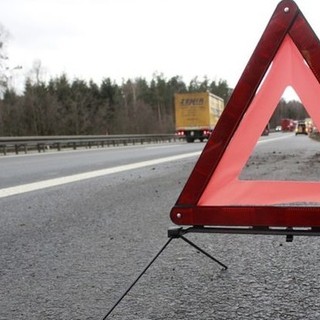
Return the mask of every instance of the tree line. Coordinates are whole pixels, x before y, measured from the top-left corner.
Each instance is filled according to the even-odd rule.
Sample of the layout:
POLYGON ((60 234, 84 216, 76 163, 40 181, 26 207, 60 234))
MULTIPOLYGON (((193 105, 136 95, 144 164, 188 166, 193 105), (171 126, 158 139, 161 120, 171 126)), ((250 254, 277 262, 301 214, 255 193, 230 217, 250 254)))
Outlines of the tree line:
POLYGON ((65 74, 58 77, 53 78, 47 82, 40 81, 38 76, 35 80, 27 79, 23 94, 18 95, 13 89, 6 88, 0 101, 0 136, 56 135, 126 134, 170 133, 174 133, 174 111, 173 98, 175 92, 188 92, 209 91, 227 100, 231 92, 226 81, 220 80, 216 82, 206 79, 200 81, 195 77, 188 85, 178 76, 167 79, 162 75, 154 75, 150 82, 143 78, 125 80, 120 86, 109 78, 104 79, 99 85, 91 81, 87 82, 83 80, 77 79, 70 81, 65 74))
POLYGON ((275 128, 276 126, 281 125, 281 119, 287 118, 288 119, 299 120, 303 120, 310 117, 309 116, 309 115, 304 107, 299 101, 293 100, 287 101, 283 99, 281 99, 278 104, 270 120, 270 126, 271 128, 275 128))
MULTIPOLYGON (((121 85, 107 77, 99 85, 91 81, 87 82, 79 79, 69 80, 67 75, 63 74, 46 82, 41 81, 37 75, 34 80, 30 78, 26 80, 23 94, 17 94, 12 88, 4 87, 3 96, 0 102, 0 136, 75 135, 129 134, 173 133, 175 129, 174 122, 174 93, 189 92, 200 92, 209 91, 223 98, 226 104, 232 92, 225 80, 213 81, 207 78, 200 80, 196 77, 187 84, 179 75, 168 79, 161 74, 155 74, 150 82, 143 78, 123 80, 121 85)), ((302 119, 308 117, 301 103, 297 101, 288 101, 281 99, 277 108, 270 121, 271 128, 279 125, 282 118, 302 119)))

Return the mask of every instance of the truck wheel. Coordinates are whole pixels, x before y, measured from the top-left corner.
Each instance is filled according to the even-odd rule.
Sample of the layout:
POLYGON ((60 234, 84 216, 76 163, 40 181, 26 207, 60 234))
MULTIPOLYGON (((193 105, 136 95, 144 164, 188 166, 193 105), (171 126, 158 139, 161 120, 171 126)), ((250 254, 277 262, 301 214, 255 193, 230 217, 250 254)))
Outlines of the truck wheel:
POLYGON ((194 138, 187 137, 186 140, 188 143, 193 143, 194 142, 194 138))

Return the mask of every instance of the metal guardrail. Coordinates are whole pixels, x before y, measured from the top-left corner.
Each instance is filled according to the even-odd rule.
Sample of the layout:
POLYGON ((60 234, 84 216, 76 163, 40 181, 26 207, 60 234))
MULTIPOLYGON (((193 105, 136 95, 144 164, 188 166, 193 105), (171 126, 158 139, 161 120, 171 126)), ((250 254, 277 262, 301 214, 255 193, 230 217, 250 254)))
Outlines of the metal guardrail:
POLYGON ((10 152, 17 154, 21 151, 25 153, 31 150, 36 150, 39 152, 44 152, 49 149, 57 149, 57 151, 61 151, 62 149, 71 148, 75 150, 80 147, 91 148, 92 146, 103 147, 125 145, 131 145, 149 143, 169 142, 177 140, 177 137, 173 134, 151 134, 147 135, 99 135, 77 136, 48 136, 4 137, 0 137, 0 152, 4 155, 10 152))

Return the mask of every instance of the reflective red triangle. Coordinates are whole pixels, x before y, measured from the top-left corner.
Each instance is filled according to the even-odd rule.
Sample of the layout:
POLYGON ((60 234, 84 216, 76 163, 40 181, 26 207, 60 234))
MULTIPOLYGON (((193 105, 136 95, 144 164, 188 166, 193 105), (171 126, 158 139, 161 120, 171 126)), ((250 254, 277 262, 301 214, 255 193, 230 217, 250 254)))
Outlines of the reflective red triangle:
POLYGON ((262 131, 272 114, 286 87, 290 85, 295 89, 304 105, 318 127, 320 127, 320 119, 316 101, 320 94, 319 78, 320 72, 320 42, 294 2, 290 0, 280 2, 273 15, 231 97, 215 129, 174 207, 171 211, 171 218, 174 223, 184 225, 283 226, 320 226, 320 207, 281 206, 289 202, 320 202, 320 182, 240 181, 238 178, 262 131), (247 125, 254 118, 255 126, 247 125))
POLYGON ((320 202, 320 183, 316 182, 264 181, 242 181, 238 179, 262 132, 272 115, 286 87, 290 85, 294 88, 315 123, 320 123, 319 102, 320 86, 309 67, 304 62, 303 58, 289 36, 286 36, 261 87, 254 98, 231 140, 203 193, 197 204, 201 206, 212 205, 274 205, 298 202, 320 202))

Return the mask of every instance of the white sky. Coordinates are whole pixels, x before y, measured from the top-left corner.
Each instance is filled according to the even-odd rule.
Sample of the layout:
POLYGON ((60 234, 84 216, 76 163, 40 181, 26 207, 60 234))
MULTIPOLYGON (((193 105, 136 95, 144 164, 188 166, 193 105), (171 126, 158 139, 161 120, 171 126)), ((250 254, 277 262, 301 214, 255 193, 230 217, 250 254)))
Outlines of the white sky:
MULTIPOLYGON (((66 73, 71 80, 75 78, 87 80, 91 79, 98 84, 104 78, 108 77, 120 84, 123 79, 141 77, 151 80, 154 73, 163 73, 167 79, 177 75, 181 75, 186 83, 196 76, 201 80, 205 76, 212 80, 226 79, 230 87, 234 87, 239 79, 248 61, 279 1, 275 0, 0 0, 0 22, 12 34, 8 43, 9 64, 11 68, 21 64, 22 70, 14 70, 15 78, 26 75, 36 60, 40 60, 45 72, 46 79, 66 73)), ((296 0, 297 4, 315 32, 320 36, 320 0, 296 0)))

